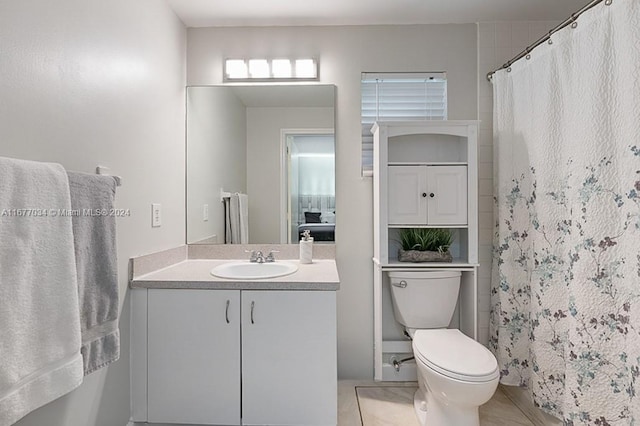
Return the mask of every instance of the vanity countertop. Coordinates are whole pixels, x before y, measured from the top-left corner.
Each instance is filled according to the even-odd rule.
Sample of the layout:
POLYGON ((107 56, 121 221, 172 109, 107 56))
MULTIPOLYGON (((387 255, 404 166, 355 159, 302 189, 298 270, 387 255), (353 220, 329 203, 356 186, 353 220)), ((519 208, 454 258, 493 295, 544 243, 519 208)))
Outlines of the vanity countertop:
MULTIPOLYGON (((298 269, 295 273, 285 276, 267 279, 258 279, 244 280, 219 278, 210 274, 211 269, 219 265, 230 262, 241 262, 247 260, 189 259, 150 273, 136 277, 131 282, 131 288, 145 288, 160 289, 164 288, 177 289, 227 289, 250 290, 315 290, 334 291, 339 289, 339 279, 335 259, 319 259, 310 264, 300 264, 298 269)), ((284 259, 281 261, 298 263, 298 260, 288 260, 284 259)))

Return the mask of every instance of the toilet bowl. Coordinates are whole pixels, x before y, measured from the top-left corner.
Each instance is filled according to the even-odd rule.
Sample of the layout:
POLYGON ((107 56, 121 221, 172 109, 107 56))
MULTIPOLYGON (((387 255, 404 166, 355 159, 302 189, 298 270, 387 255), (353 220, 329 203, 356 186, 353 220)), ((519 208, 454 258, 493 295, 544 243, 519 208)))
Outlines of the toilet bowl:
POLYGON ((461 271, 442 270, 436 271, 389 272, 395 319, 406 328, 412 339, 412 346, 417 366, 419 387, 414 396, 415 411, 421 425, 436 426, 479 426, 478 408, 493 396, 499 382, 499 369, 494 355, 485 347, 456 329, 447 329, 456 307, 461 275, 461 271))
POLYGON ((499 373, 497 362, 492 353, 482 345, 466 336, 457 329, 431 329, 429 330, 417 330, 414 335, 412 344, 418 371, 418 380, 420 385, 414 397, 414 406, 421 425, 436 426, 479 426, 478 408, 492 397, 498 385, 499 373))

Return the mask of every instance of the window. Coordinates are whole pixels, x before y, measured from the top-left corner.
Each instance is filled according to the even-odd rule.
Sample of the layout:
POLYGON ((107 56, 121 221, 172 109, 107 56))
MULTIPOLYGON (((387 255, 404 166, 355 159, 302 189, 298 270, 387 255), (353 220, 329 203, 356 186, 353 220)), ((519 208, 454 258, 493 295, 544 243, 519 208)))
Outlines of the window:
POLYGON ((429 119, 434 120, 447 120, 447 88, 446 73, 441 72, 437 73, 363 73, 361 83, 362 162, 362 176, 371 176, 373 171, 373 136, 370 130, 374 122, 378 120, 391 120, 400 121, 429 119))

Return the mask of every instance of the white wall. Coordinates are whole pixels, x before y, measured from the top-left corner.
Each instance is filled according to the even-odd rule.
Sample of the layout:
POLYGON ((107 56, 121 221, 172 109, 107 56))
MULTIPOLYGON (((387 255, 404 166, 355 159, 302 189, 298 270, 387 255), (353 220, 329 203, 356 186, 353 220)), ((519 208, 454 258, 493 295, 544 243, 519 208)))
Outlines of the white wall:
POLYGON ((279 107, 248 107, 247 112, 247 191, 249 198, 249 237, 251 243, 280 243, 280 149, 281 129, 315 129, 319 128, 330 129, 334 128, 334 108, 324 107, 299 107, 295 108, 279 107))
POLYGON ((335 195, 335 160, 333 156, 317 157, 300 156, 299 161, 300 171, 297 177, 299 180, 299 191, 301 195, 335 195))
POLYGON ((215 234, 217 241, 206 241, 210 243, 224 243, 224 207, 220 199, 220 190, 247 193, 247 184, 246 155, 247 151, 246 136, 246 110, 244 105, 231 89, 224 87, 190 87, 187 93, 187 133, 188 137, 187 156, 188 165, 187 172, 187 242, 194 243, 209 239, 215 234), (209 220, 204 222, 203 213, 205 203, 209 208, 209 220))
POLYGON ((360 109, 360 84, 361 72, 434 71, 446 71, 449 84, 449 119, 475 119, 477 115, 477 29, 475 24, 462 25, 431 25, 397 26, 244 28, 205 28, 188 30, 187 72, 189 85, 216 84, 222 82, 222 60, 228 57, 245 57, 314 56, 320 60, 320 76, 322 83, 337 85, 336 110, 336 202, 337 218, 336 231, 337 259, 342 287, 338 293, 338 364, 340 378, 373 378, 373 268, 371 259, 373 250, 372 227, 372 180, 361 177, 360 164, 361 140, 360 109))
POLYGON ((480 261, 478 287, 479 297, 479 340, 487 346, 489 335, 489 322, 492 246, 492 240, 494 228, 493 211, 493 104, 492 84, 486 78, 487 74, 514 57, 532 43, 547 33, 560 22, 546 21, 520 22, 480 23, 478 27, 478 97, 480 126, 479 151, 479 256, 480 261))
POLYGON ((129 377, 129 322, 127 288, 127 264, 130 257, 184 244, 184 104, 186 32, 181 23, 163 1, 151 0, 20 0, 0 2, 0 155, 19 158, 60 163, 69 170, 92 172, 98 164, 110 167, 113 173, 123 176, 124 184, 117 191, 116 207, 130 209, 132 215, 117 220, 119 279, 123 309, 120 324, 122 348, 121 359, 107 368, 90 375, 78 389, 25 417, 17 426, 125 426, 130 416, 129 377), (163 226, 151 229, 151 202, 162 203, 163 226))

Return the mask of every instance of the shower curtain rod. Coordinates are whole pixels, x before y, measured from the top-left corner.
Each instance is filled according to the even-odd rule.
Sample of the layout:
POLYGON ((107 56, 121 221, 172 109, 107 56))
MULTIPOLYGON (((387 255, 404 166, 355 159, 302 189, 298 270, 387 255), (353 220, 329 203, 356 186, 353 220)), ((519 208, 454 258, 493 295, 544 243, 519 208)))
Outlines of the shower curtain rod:
POLYGON ((510 67, 513 63, 522 58, 525 57, 529 60, 531 51, 546 41, 551 42, 551 35, 571 24, 574 29, 577 25, 577 20, 580 15, 603 1, 606 5, 610 5, 613 0, 592 0, 592 1, 576 12, 572 14, 560 24, 552 29, 544 36, 540 38, 526 48, 513 58, 498 68, 492 71, 487 74, 487 80, 491 81, 494 73, 502 69, 506 69, 510 72, 510 67))

